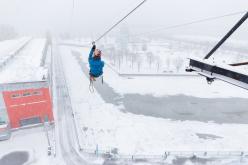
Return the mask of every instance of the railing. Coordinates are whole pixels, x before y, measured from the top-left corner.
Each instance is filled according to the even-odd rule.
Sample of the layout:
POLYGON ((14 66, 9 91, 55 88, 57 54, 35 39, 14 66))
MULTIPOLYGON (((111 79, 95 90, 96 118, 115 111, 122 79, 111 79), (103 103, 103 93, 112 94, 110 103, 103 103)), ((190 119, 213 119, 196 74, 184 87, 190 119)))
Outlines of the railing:
POLYGON ((194 157, 209 158, 237 158, 248 157, 248 151, 166 151, 162 154, 160 155, 148 155, 128 154, 124 154, 113 152, 114 151, 113 149, 105 150, 99 150, 97 146, 96 149, 82 149, 82 152, 93 156, 97 156, 106 157, 111 159, 128 160, 132 161, 139 160, 163 160, 168 158, 169 157, 177 156, 178 157, 185 157, 190 158, 194 157))
POLYGON ((46 38, 46 42, 44 47, 42 51, 42 57, 41 61, 40 66, 44 66, 45 64, 47 54, 48 50, 49 44, 48 40, 46 38))
POLYGON ((107 62, 104 63, 114 72, 120 76, 124 77, 133 76, 137 77, 140 76, 140 77, 143 76, 158 77, 199 77, 199 75, 197 74, 181 73, 123 73, 119 71, 117 70, 119 69, 117 69, 107 62))
POLYGON ((48 144, 47 148, 47 152, 48 156, 52 156, 50 155, 56 156, 56 145, 55 132, 54 134, 55 129, 54 124, 49 122, 44 122, 43 125, 45 133, 47 140, 47 144, 48 144))

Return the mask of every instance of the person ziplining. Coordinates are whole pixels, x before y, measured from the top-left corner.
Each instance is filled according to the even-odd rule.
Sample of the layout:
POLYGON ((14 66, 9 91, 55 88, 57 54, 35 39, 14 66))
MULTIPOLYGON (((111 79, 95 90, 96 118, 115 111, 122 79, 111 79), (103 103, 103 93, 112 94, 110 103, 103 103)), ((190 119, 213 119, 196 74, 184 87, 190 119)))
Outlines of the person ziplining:
POLYGON ((102 84, 103 82, 103 73, 104 61, 101 60, 102 53, 100 49, 96 49, 96 47, 95 42, 92 42, 92 46, 93 45, 90 51, 88 59, 89 67, 90 68, 89 73, 90 84, 89 88, 90 92, 94 92, 94 89, 93 82, 96 81, 96 78, 101 77, 102 77, 102 84))
POLYGON ((101 50, 97 49, 96 50, 96 45, 95 43, 100 40, 116 27, 130 15, 146 2, 148 0, 144 0, 140 3, 133 9, 121 19, 107 30, 106 32, 102 34, 99 38, 92 42, 93 47, 92 47, 90 51, 88 60, 90 69, 89 74, 90 84, 89 88, 91 92, 94 92, 94 89, 93 82, 96 81, 96 78, 101 77, 102 77, 102 84, 103 82, 103 73, 104 61, 101 60, 101 56, 102 54, 101 50))
POLYGON ((90 51, 88 60, 90 69, 89 73, 90 79, 90 81, 96 81, 96 78, 101 77, 103 73, 104 61, 101 60, 101 56, 102 54, 101 50, 97 49, 96 48, 95 42, 92 42, 93 47, 92 47, 90 51))

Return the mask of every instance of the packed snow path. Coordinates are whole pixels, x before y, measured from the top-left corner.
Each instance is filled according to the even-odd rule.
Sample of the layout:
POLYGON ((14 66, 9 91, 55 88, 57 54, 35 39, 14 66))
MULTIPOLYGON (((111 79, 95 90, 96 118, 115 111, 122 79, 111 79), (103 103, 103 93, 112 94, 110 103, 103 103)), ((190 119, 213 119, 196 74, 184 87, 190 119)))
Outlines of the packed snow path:
POLYGON ((67 89, 66 82, 63 71, 63 68, 60 57, 59 50, 56 46, 55 49, 53 56, 54 56, 54 60, 55 90, 54 90, 56 97, 55 95, 56 100, 55 104, 57 117, 56 121, 58 122, 56 123, 59 131, 59 144, 61 149, 60 149, 62 156, 64 159, 67 165, 76 165, 87 164, 86 162, 78 152, 77 150, 78 146, 75 133, 75 128, 73 124, 73 117, 69 94, 67 89))

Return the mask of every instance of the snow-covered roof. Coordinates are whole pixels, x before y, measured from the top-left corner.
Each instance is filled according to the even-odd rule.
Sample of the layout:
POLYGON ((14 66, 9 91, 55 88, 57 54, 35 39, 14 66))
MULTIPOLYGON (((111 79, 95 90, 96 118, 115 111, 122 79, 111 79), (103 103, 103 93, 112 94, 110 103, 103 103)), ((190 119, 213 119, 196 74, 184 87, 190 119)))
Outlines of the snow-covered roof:
POLYGON ((0 42, 0 58, 4 57, 6 54, 10 54, 14 52, 12 51, 14 51, 20 47, 26 42, 31 39, 29 38, 31 37, 23 37, 19 38, 10 40, 5 40, 0 42))
POLYGON ((22 82, 39 81, 43 80, 44 76, 47 77, 47 69, 42 66, 41 67, 41 63, 43 55, 43 51, 45 47, 46 43, 46 39, 40 38, 35 38, 37 39, 32 39, 24 48, 11 59, 11 61, 1 68, 0 73, 0 83, 9 83, 22 82))

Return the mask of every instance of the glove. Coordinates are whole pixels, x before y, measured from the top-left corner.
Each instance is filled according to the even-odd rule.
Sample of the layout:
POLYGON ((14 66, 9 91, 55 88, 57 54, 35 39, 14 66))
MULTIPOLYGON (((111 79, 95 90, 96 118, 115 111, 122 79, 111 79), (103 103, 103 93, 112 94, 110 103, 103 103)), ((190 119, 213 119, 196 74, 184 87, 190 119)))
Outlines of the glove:
POLYGON ((92 49, 95 50, 96 49, 96 45, 93 45, 92 49))
POLYGON ((95 41, 93 41, 92 44, 93 45, 92 49, 95 50, 96 48, 95 41))

